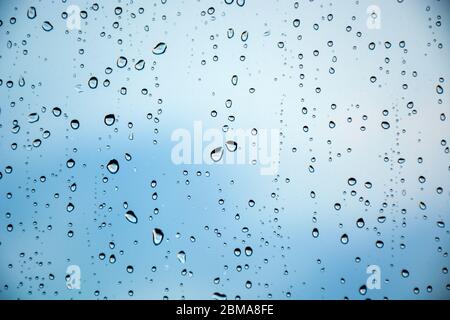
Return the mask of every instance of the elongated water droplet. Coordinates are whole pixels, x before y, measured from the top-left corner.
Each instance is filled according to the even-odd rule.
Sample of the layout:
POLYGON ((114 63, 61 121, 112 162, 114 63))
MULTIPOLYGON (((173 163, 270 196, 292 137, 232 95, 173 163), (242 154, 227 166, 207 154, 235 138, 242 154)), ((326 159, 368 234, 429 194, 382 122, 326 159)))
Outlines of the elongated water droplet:
POLYGON ((225 300, 227 299, 227 295, 225 294, 220 293, 216 292, 214 294, 213 292, 212 298, 215 300, 225 300))
POLYGON ((32 6, 28 9, 27 13, 27 17, 30 19, 34 19, 35 18, 37 14, 36 13, 36 8, 32 6))
POLYGON ((212 160, 215 162, 219 162, 222 159, 224 151, 222 147, 218 147, 213 150, 210 155, 212 160))
POLYGON ((155 228, 152 232, 153 242, 156 246, 160 245, 164 238, 164 235, 161 229, 155 228))
POLYGON ((359 218, 356 223, 357 227, 359 228, 363 228, 365 225, 364 219, 363 218, 359 218))
POLYGON ((131 223, 136 224, 138 221, 138 219, 134 212, 130 210, 125 213, 125 218, 131 223))
POLYGON ((92 89, 96 89, 98 85, 98 79, 95 77, 91 77, 88 82, 89 87, 92 89))
POLYGON ((45 21, 42 25, 42 29, 47 32, 51 32, 49 31, 53 30, 53 26, 49 21, 45 21))
POLYGON ((226 142, 226 146, 227 150, 231 152, 235 152, 237 150, 238 146, 237 142, 233 141, 232 142, 231 140, 226 142))
POLYGON ((166 52, 167 46, 164 42, 160 42, 152 49, 153 54, 158 55, 164 54, 166 52))
POLYGON ((232 85, 236 86, 238 82, 238 77, 237 75, 233 75, 231 79, 231 81, 232 85))
POLYGON ((39 121, 39 115, 36 113, 30 113, 28 116, 28 122, 30 123, 34 123, 38 121, 39 121))

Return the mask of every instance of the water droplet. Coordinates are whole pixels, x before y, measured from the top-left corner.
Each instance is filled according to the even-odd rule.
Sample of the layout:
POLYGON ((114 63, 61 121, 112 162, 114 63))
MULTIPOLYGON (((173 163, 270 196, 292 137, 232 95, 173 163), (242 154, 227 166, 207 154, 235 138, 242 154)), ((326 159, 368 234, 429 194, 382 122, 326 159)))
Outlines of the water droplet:
POLYGON ((229 39, 233 38, 234 34, 234 30, 233 28, 229 28, 227 31, 227 36, 229 39))
POLYGON ((231 79, 231 81, 232 85, 236 86, 238 82, 238 77, 237 75, 233 75, 231 79))
POLYGON ((247 42, 249 34, 248 31, 244 31, 243 33, 242 31, 241 37, 241 41, 245 42, 246 40, 247 42))
POLYGON ((125 213, 125 218, 131 223, 136 224, 138 221, 138 219, 134 212, 130 210, 125 213))
POLYGON ((184 251, 181 251, 177 253, 177 259, 178 259, 180 263, 184 264, 186 261, 186 255, 184 251))
POLYGON ((115 115, 113 114, 109 114, 104 117, 104 121, 105 125, 110 126, 112 126, 115 122, 116 118, 115 120, 115 115))
POLYGON ((122 56, 117 59, 117 67, 122 68, 126 67, 126 66, 128 62, 127 58, 123 56, 122 56))
POLYGON ((318 238, 319 236, 319 230, 316 228, 314 228, 312 232, 312 236, 315 238, 318 238))
POLYGON ((47 32, 51 32, 49 31, 53 30, 53 26, 49 21, 45 21, 42 25, 42 29, 47 32))
POLYGON ((384 242, 380 240, 377 240, 376 243, 376 247, 380 249, 384 247, 384 242))
POLYGON ((139 71, 143 70, 145 67, 145 61, 143 60, 139 60, 135 65, 135 69, 139 71))
POLYGON ((237 142, 233 141, 232 142, 231 140, 226 142, 226 146, 227 150, 231 152, 235 152, 237 150, 238 146, 237 142))
POLYGON ((359 218, 356 223, 357 227, 359 228, 363 228, 365 225, 364 219, 363 218, 359 218))
POLYGON ((115 159, 111 159, 107 165, 107 167, 108 171, 112 174, 116 174, 119 170, 119 162, 115 159))
POLYGON ((167 45, 163 42, 160 42, 153 48, 152 53, 156 55, 160 55, 165 53, 167 49, 167 45))
POLYGON ((28 116, 28 122, 30 123, 34 123, 38 121, 39 121, 39 115, 36 113, 30 113, 28 116))
POLYGON ((346 234, 344 234, 342 235, 340 240, 342 244, 348 244, 349 240, 348 235, 346 234))
MULTIPOLYGON (((227 299, 227 295, 225 294, 220 293, 216 292, 214 294, 213 292, 212 298, 215 300, 225 300, 227 299)), ((232 2, 233 0, 230 1, 232 2)), ((228 1, 226 0, 224 0, 226 1, 228 1)), ((229 2, 230 0, 228 0, 229 2)))
POLYGON ((211 151, 210 155, 211 159, 215 162, 217 162, 221 161, 224 153, 224 151, 222 147, 218 147, 211 151))
POLYGON ((88 86, 92 89, 96 89, 98 85, 98 79, 95 77, 91 77, 88 82, 88 86))
POLYGON ((27 13, 27 17, 30 19, 34 19, 35 18, 37 14, 36 12, 36 8, 33 6, 32 6, 28 9, 27 13))
POLYGON ((164 238, 164 235, 161 229, 155 228, 152 232, 153 242, 155 246, 157 246, 161 244, 164 238))
POLYGON ((79 129, 80 125, 80 122, 77 120, 75 119, 71 121, 70 124, 71 128, 74 130, 75 130, 79 129))
POLYGON ((367 289, 366 285, 364 285, 360 287, 359 292, 361 295, 366 295, 367 291, 367 289))

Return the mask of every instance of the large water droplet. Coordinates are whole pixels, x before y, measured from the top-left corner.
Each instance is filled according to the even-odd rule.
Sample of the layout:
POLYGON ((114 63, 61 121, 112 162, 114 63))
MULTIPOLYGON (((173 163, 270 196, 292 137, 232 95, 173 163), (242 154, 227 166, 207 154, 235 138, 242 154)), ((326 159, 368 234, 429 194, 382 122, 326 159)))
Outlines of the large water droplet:
POLYGON ((34 19, 35 18, 37 14, 36 13, 36 8, 32 6, 28 9, 27 13, 27 17, 30 19, 34 19))
POLYGON ((161 244, 164 238, 164 234, 161 229, 155 228, 152 232, 153 241, 154 245, 158 246, 159 245, 161 244))
POLYGON ((145 61, 143 60, 139 60, 135 65, 135 69, 139 71, 143 70, 145 66, 145 61))
POLYGON ((184 251, 181 251, 177 253, 177 259, 178 259, 180 263, 184 264, 186 261, 186 255, 184 251))
POLYGON ((39 121, 39 115, 36 113, 30 113, 28 116, 28 122, 30 123, 34 123, 38 121, 39 121))
POLYGON ((384 121, 384 122, 381 123, 381 127, 384 129, 386 129, 386 130, 390 128, 390 126, 389 122, 384 121))
POLYGON ((109 114, 104 117, 104 123, 108 126, 112 126, 115 122, 115 115, 113 114, 109 114))
POLYGON ((138 221, 138 219, 134 212, 130 210, 125 213, 125 218, 131 223, 136 224, 138 221))
POLYGON ((120 68, 124 68, 127 64, 128 61, 126 57, 122 56, 117 59, 117 66, 120 68))
POLYGON ((112 159, 107 165, 107 167, 108 171, 112 174, 116 174, 119 170, 119 163, 116 159, 112 159))
POLYGON ((226 146, 227 150, 231 152, 235 152, 237 150, 238 146, 237 142, 233 141, 232 142, 231 140, 226 142, 226 146))
POLYGON ((98 79, 95 77, 91 77, 88 82, 89 87, 92 89, 96 89, 98 85, 98 79))
POLYGON ((45 21, 42 25, 42 29, 47 32, 51 31, 52 29, 53 31, 53 26, 49 21, 45 21))
POLYGON ((215 300, 225 300, 227 299, 227 295, 225 294, 220 293, 216 292, 214 294, 213 292, 212 298, 215 300))

